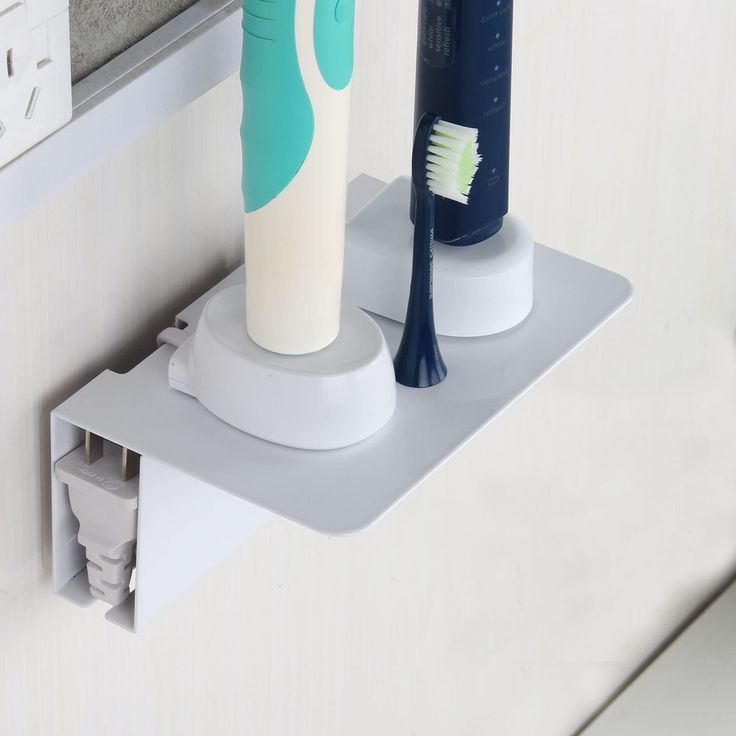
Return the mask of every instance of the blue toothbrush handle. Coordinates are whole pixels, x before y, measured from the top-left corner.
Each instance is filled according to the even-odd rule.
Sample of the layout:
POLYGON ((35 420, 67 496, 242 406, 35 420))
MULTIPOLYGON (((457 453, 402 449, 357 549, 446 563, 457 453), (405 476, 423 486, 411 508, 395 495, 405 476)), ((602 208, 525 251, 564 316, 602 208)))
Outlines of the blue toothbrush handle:
POLYGON ((425 113, 432 113, 454 123, 478 129, 483 159, 475 179, 472 195, 467 207, 443 198, 436 205, 436 237, 438 241, 457 246, 473 245, 490 237, 498 231, 508 210, 513 11, 513 0, 419 0, 419 22, 415 116, 417 123, 425 113))
POLYGON ((415 221, 411 285, 403 335, 394 363, 397 383, 411 387, 422 388, 436 385, 445 379, 447 372, 437 341, 434 322, 433 301, 433 259, 435 198, 432 193, 425 191, 416 194, 416 217, 415 221))

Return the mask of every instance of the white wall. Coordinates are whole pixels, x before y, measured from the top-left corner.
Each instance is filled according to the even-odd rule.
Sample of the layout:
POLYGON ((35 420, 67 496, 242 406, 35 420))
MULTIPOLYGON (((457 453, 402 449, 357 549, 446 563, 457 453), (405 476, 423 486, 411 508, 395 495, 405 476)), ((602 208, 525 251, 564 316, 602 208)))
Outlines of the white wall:
MULTIPOLYGON (((707 11, 683 0, 519 0, 517 11, 512 208, 530 222, 539 240, 625 273, 637 285, 637 301, 372 530, 357 538, 329 540, 279 521, 265 530, 139 637, 133 637, 104 622, 101 607, 79 610, 50 594, 47 411, 106 365, 124 369, 152 345, 154 333, 184 303, 240 259, 236 81, 230 80, 0 236, 0 468, 0 731, 3 735, 288 736, 462 735, 563 736, 581 724, 682 617, 734 568, 736 554, 736 426, 734 415, 736 296, 736 202, 732 180, 736 163, 735 6, 728 0, 709 0, 707 11)), ((411 131, 414 1, 364 0, 360 5, 352 168, 388 178, 405 170, 411 131)))

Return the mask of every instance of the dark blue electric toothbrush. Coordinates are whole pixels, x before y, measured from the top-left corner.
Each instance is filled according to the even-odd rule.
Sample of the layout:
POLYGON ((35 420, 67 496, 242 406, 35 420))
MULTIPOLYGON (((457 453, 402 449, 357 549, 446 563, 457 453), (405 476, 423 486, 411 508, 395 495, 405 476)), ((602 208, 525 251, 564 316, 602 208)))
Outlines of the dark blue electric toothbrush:
POLYGON ((430 112, 463 125, 477 128, 482 142, 483 162, 478 172, 473 199, 469 207, 460 207, 452 201, 439 201, 436 210, 436 239, 451 245, 464 246, 479 243, 497 233, 508 210, 513 0, 419 0, 419 21, 415 121, 430 112))

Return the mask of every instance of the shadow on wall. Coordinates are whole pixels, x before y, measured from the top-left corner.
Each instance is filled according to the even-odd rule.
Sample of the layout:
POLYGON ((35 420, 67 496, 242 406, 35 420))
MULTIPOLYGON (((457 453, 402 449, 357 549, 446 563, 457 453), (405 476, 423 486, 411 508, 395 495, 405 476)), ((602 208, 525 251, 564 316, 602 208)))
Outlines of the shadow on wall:
POLYGON ((76 83, 195 3, 198 0, 104 0, 70 0, 70 31, 72 82, 76 83))
MULTIPOLYGON (((644 672, 689 628, 704 614, 706 610, 718 600, 732 585, 736 584, 736 565, 735 563, 723 582, 694 610, 685 617, 677 626, 634 671, 584 723, 572 736, 585 736, 586 732, 594 723, 644 672)), ((699 587, 693 596, 692 589, 688 588, 682 591, 684 600, 702 597, 702 592, 699 587)))

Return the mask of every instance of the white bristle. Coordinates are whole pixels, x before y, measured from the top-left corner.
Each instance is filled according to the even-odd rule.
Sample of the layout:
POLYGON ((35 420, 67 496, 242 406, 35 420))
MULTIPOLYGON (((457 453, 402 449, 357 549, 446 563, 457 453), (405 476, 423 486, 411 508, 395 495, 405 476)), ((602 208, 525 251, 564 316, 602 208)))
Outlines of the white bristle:
POLYGON ((478 152, 478 130, 441 120, 435 125, 431 135, 427 159, 427 175, 429 188, 436 195, 462 203, 467 204, 472 182, 482 160, 478 152))

